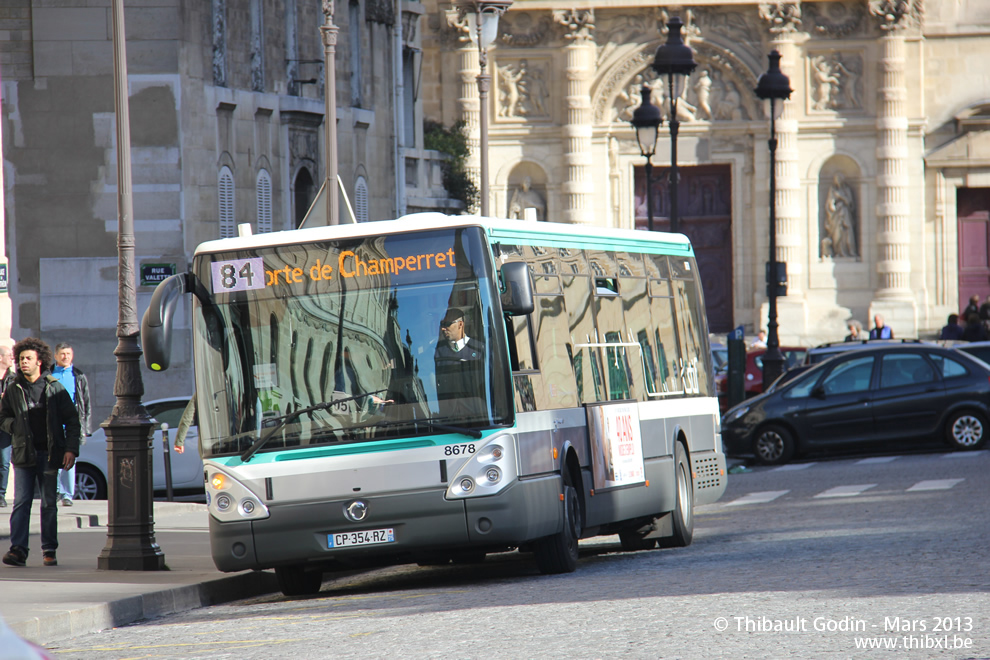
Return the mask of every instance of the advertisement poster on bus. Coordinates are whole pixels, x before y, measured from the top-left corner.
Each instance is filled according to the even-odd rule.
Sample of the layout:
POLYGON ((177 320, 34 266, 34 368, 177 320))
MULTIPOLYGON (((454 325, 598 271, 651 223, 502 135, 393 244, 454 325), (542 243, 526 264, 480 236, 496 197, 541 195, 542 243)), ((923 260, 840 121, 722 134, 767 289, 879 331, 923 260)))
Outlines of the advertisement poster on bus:
POLYGON ((594 486, 597 490, 645 483, 645 470, 638 411, 634 403, 625 404, 609 404, 598 406, 587 406, 589 426, 591 431, 594 486))

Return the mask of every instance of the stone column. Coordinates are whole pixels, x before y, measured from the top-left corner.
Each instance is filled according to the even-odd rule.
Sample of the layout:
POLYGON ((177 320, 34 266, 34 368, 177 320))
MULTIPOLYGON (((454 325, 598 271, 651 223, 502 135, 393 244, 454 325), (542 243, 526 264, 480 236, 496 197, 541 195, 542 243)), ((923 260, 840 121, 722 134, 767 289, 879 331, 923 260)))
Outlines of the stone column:
MULTIPOLYGON (((461 91, 458 101, 461 116, 465 124, 470 152, 465 165, 468 174, 480 193, 480 105, 477 78, 480 72, 479 51, 477 45, 470 40, 470 29, 467 19, 459 17, 457 8, 446 11, 447 24, 456 31, 458 41, 460 45, 458 50, 459 60, 458 71, 461 83, 461 91)), ((480 213, 480 208, 477 203, 467 210, 473 213, 480 213)))
POLYGON ((594 27, 594 11, 590 9, 553 10, 554 21, 565 28, 566 81, 566 120, 563 130, 565 141, 563 159, 566 169, 563 185, 563 222, 579 224, 594 224, 593 204, 594 184, 591 179, 592 149, 592 116, 590 91, 595 69, 595 44, 592 34, 594 27))
POLYGON ((869 8, 883 34, 880 41, 882 52, 879 67, 878 111, 876 120, 877 136, 877 264, 878 284, 870 312, 870 318, 879 312, 900 337, 917 336, 917 315, 909 280, 911 268, 909 251, 911 244, 910 211, 908 201, 908 122, 906 105, 905 52, 904 30, 915 11, 915 0, 871 0, 869 8))
MULTIPOLYGON (((807 220, 802 209, 802 193, 799 169, 798 134, 798 121, 800 92, 795 92, 790 99, 780 102, 781 114, 776 123, 777 146, 775 167, 776 247, 776 260, 786 263, 788 279, 787 295, 777 299, 777 314, 781 345, 796 343, 809 332, 808 312, 805 294, 805 253, 802 249, 802 237, 807 230, 807 220)), ((760 17, 767 23, 772 36, 770 46, 781 54, 780 66, 783 73, 788 76, 792 88, 799 91, 805 83, 799 62, 801 57, 794 43, 796 32, 801 28, 801 8, 799 2, 772 2, 759 4, 760 17)), ((765 327, 768 314, 768 303, 763 303, 761 307, 757 329, 765 327)), ((763 283, 765 270, 761 266, 757 274, 758 281, 763 283)), ((765 296, 765 286, 757 286, 757 295, 765 296)))
MULTIPOLYGON (((798 103, 796 95, 782 102, 782 114, 776 121, 778 144, 776 154, 776 259, 787 263, 788 281, 788 298, 798 298, 803 296, 804 274, 804 261, 801 249, 802 223, 801 190, 798 147, 798 103)), ((794 43, 794 36, 801 23, 800 4, 789 2, 761 5, 761 16, 769 22, 772 35, 771 48, 781 53, 780 69, 790 79, 792 88, 801 88, 797 79, 799 55, 794 43)))

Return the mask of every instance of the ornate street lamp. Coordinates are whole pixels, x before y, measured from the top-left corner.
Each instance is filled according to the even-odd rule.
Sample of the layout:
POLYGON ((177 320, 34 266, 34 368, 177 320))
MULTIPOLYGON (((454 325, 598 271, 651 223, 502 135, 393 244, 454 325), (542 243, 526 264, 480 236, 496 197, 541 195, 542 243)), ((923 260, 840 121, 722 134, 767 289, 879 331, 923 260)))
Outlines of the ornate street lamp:
POLYGON ((757 98, 770 101, 770 137, 768 141, 770 159, 769 260, 766 271, 768 304, 768 329, 767 350, 763 358, 763 385, 766 389, 782 374, 785 358, 779 347, 776 299, 778 295, 786 295, 786 262, 777 262, 776 257, 776 210, 775 206, 776 184, 775 170, 777 144, 775 122, 779 112, 783 110, 783 103, 792 93, 787 76, 781 72, 779 64, 782 55, 776 49, 769 54, 769 69, 759 77, 755 91, 757 98), (774 102, 780 101, 779 108, 774 102))
POLYGON ((114 391, 116 401, 110 416, 102 425, 107 436, 108 498, 107 542, 97 559, 97 568, 109 570, 161 570, 165 568, 164 556, 154 536, 151 437, 153 420, 141 402, 144 391, 139 362, 142 352, 138 342, 139 331, 135 285, 135 250, 131 174, 128 94, 123 0, 114 0, 112 4, 112 22, 117 153, 118 217, 118 344, 114 352, 117 363, 114 391))
POLYGON ((479 74, 477 78, 480 109, 480 211, 482 216, 489 216, 488 138, 488 95, 492 76, 487 71, 488 49, 498 35, 498 19, 512 4, 512 0, 464 0, 457 4, 460 15, 468 19, 470 39, 479 47, 479 74))
POLYGON ((645 83, 641 88, 642 102, 640 106, 636 108, 630 122, 636 131, 636 135, 641 155, 647 159, 645 172, 646 176, 646 192, 648 219, 648 230, 652 232, 653 228, 652 165, 651 159, 655 152, 658 135, 658 130, 662 122, 661 111, 652 101, 652 88, 645 83))
POLYGON ((671 139, 671 166, 669 176, 670 220, 669 231, 679 232, 678 195, 679 178, 677 160, 677 139, 679 127, 679 121, 677 117, 677 108, 678 100, 683 93, 687 78, 696 67, 692 49, 683 42, 681 35, 683 24, 679 16, 674 16, 667 24, 668 29, 667 42, 658 47, 652 67, 658 74, 667 76, 669 110, 668 121, 671 139))

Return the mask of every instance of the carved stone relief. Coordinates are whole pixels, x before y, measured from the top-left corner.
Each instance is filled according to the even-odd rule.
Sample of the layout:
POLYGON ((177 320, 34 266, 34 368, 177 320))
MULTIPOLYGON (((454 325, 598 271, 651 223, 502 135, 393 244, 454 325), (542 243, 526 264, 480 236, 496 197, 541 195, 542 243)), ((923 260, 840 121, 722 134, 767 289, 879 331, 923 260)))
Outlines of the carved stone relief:
POLYGON ((768 23, 770 32, 776 34, 794 32, 801 28, 801 5, 796 2, 767 2, 759 4, 759 13, 761 18, 768 23))
POLYGON ((549 15, 529 12, 513 12, 502 15, 499 22, 499 42, 510 46, 521 47, 531 47, 539 45, 546 41, 551 33, 553 24, 549 15))
MULTIPOLYGON (((698 66, 687 80, 677 104, 679 120, 683 122, 706 121, 740 121, 761 117, 753 94, 745 94, 756 85, 755 75, 731 53, 701 41, 696 41, 693 46, 698 66)), ((595 98, 595 121, 629 122, 635 109, 641 102, 641 86, 646 82, 653 90, 653 102, 661 108, 665 119, 669 116, 668 86, 665 80, 660 80, 650 66, 652 62, 652 47, 633 54, 617 67, 601 86, 595 98), (610 103, 607 119, 604 103, 610 103)))
POLYGON ((869 0, 869 10, 872 16, 876 19, 881 30, 885 31, 902 29, 919 24, 923 11, 921 0, 869 0))
POLYGON ((594 40, 593 32, 595 28, 595 17, 593 9, 565 9, 563 10, 553 10, 553 18, 554 22, 564 27, 564 39, 569 41, 574 40, 594 40))
POLYGON ((831 38, 846 38, 855 34, 862 34, 866 29, 866 11, 861 5, 850 5, 840 2, 829 2, 827 3, 813 3, 804 6, 804 15, 806 30, 810 33, 831 38))
POLYGON ((862 55, 833 51, 829 53, 810 54, 808 61, 808 78, 811 82, 811 109, 818 111, 841 110, 855 110, 862 109, 862 89, 863 59, 862 55))
POLYGON ((496 82, 498 94, 496 101, 497 118, 517 120, 550 118, 549 105, 550 99, 548 82, 550 65, 548 60, 519 59, 513 60, 500 59, 496 67, 497 78, 496 82))

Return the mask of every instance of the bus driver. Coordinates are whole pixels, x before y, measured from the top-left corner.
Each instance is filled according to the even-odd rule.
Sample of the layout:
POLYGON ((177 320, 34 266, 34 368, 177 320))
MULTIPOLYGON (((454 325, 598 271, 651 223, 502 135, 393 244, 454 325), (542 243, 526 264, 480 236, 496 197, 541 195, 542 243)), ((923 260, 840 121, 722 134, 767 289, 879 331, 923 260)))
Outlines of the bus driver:
POLYGON ((442 414, 457 417, 464 417, 485 414, 479 395, 483 392, 483 374, 482 369, 485 353, 485 346, 480 340, 467 336, 465 329, 465 321, 463 312, 456 308, 450 308, 440 323, 442 333, 446 341, 439 341, 435 353, 437 393, 442 414))

